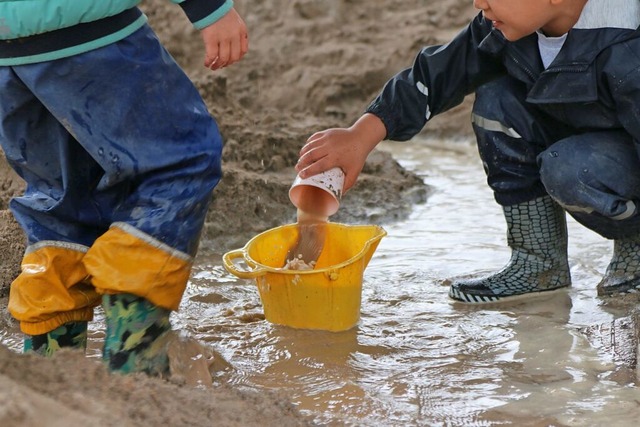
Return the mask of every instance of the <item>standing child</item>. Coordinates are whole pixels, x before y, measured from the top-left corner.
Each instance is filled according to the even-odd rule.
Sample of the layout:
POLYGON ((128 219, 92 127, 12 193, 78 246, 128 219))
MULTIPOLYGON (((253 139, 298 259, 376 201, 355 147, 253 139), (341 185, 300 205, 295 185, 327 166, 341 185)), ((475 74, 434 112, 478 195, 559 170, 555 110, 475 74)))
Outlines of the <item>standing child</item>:
MULTIPOLYGON (((11 201, 12 212, 28 236, 28 246, 22 262, 22 271, 10 288, 9 309, 26 335, 24 350, 50 355, 61 347, 86 347, 87 322, 93 318, 94 307, 102 302, 106 320, 104 358, 112 371, 167 374, 168 360, 162 342, 170 328, 169 313, 177 309, 183 295, 212 192, 221 175, 221 135, 198 91, 160 43, 137 6, 139 0, 92 1, 52 0, 46 2, 0 1, 0 143, 11 166, 28 184, 24 195, 11 201)), ((238 61, 248 50, 246 26, 233 8, 232 0, 175 0, 202 35, 206 50, 204 65, 215 70, 238 61)))
POLYGON ((331 129, 312 135, 303 149, 296 169, 303 178, 337 166, 346 172, 345 190, 353 186, 370 151, 383 139, 407 140, 417 134, 432 117, 460 104, 465 95, 476 92, 472 121, 479 151, 496 202, 502 206, 507 224, 507 239, 512 251, 510 262, 496 274, 452 281, 449 297, 467 303, 494 302, 570 286, 570 273, 567 260, 566 211, 584 226, 615 242, 613 256, 602 281, 597 285, 598 295, 610 295, 640 287, 640 32, 640 2, 636 0, 473 0, 481 13, 447 45, 423 48, 412 66, 392 78, 358 121, 349 128, 331 129))

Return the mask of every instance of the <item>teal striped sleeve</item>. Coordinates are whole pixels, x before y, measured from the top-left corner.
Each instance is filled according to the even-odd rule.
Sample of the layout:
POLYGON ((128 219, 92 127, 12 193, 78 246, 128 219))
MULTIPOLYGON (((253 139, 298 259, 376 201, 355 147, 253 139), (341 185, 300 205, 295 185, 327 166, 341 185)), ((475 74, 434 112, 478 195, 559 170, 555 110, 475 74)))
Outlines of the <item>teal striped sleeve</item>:
POLYGON ((234 4, 232 0, 171 0, 175 3, 179 4, 196 29, 202 29, 214 23, 227 14, 234 4))

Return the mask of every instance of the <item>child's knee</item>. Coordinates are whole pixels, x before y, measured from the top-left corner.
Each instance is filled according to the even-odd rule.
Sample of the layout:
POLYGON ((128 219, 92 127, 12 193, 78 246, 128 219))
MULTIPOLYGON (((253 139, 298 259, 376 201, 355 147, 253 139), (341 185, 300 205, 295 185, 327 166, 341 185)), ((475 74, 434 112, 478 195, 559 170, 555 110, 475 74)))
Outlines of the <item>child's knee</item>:
POLYGON ((575 144, 569 139, 555 143, 549 148, 538 155, 537 159, 539 168, 540 178, 549 195, 558 201, 567 203, 570 198, 566 196, 576 188, 579 181, 580 170, 582 165, 584 164, 583 153, 575 149, 575 144))
MULTIPOLYGON (((628 136, 619 132, 600 132, 590 134, 576 135, 557 142, 541 153, 537 158, 541 180, 550 195, 562 203, 571 204, 577 199, 585 199, 583 194, 590 194, 597 199, 612 196, 631 199, 640 198, 640 161, 628 136)), ((592 201, 597 204, 597 200, 592 201)))

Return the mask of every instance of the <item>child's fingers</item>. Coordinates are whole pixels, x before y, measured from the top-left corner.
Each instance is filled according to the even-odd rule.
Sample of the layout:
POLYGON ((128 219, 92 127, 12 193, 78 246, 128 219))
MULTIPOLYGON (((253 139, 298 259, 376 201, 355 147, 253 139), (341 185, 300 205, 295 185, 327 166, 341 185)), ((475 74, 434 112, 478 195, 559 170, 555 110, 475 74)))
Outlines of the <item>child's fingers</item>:
POLYGON ((343 194, 346 194, 355 184, 357 179, 357 175, 346 175, 345 173, 345 179, 343 187, 343 194))
POLYGON ((315 133, 308 138, 307 141, 300 150, 299 155, 302 156, 311 150, 318 148, 326 139, 328 132, 326 131, 321 131, 315 133))
MULTIPOLYGON (((300 172, 306 169, 311 166, 316 166, 320 161, 320 166, 322 166, 322 159, 327 157, 326 151, 318 148, 311 148, 301 155, 295 167, 296 171, 300 172)), ((316 170, 313 167, 312 170, 316 170)))
POLYGON ((300 155, 298 162, 300 164, 310 164, 316 162, 326 156, 326 153, 324 153, 318 148, 309 147, 304 153, 300 155))
POLYGON ((204 66, 211 69, 217 69, 215 68, 214 68, 219 61, 218 48, 217 44, 214 48, 208 48, 205 57, 204 66))
POLYGON ((240 45, 241 49, 241 53, 240 57, 242 57, 248 52, 249 48, 249 40, 248 35, 245 31, 241 36, 240 45))
POLYGON ((307 143, 309 143, 319 139, 323 137, 326 133, 326 131, 320 131, 313 134, 307 139, 307 143))
POLYGON ((209 63, 210 64, 206 67, 212 70, 217 70, 223 67, 223 62, 218 55, 209 63))
POLYGON ((330 169, 328 162, 325 161, 326 157, 325 157, 304 166, 304 167, 300 166, 300 163, 296 165, 296 170, 301 178, 307 178, 314 175, 318 174, 329 169, 330 169))
POLYGON ((243 55, 241 45, 241 37, 237 36, 239 37, 234 37, 230 40, 229 45, 230 49, 230 53, 227 65, 230 65, 240 60, 243 55))
POLYGON ((228 41, 222 41, 219 46, 219 53, 218 51, 219 60, 217 64, 216 63, 216 68, 222 68, 228 65, 230 60, 231 54, 231 43, 228 41))
POLYGON ((244 36, 235 37, 229 40, 226 40, 217 45, 215 51, 215 57, 213 52, 207 54, 207 60, 204 65, 213 70, 219 69, 239 61, 245 55, 248 50, 248 39, 245 34, 244 36), (208 58, 212 56, 212 60, 208 58))

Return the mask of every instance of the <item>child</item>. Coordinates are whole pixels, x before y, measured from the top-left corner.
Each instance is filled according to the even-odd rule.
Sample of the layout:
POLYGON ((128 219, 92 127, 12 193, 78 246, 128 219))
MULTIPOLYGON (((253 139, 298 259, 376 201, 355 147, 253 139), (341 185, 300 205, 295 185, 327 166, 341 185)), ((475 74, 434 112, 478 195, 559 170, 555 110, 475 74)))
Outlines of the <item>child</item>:
POLYGON ((613 256, 602 281, 597 285, 598 295, 610 295, 634 289, 640 285, 640 139, 640 1, 631 0, 473 0, 481 13, 447 45, 423 48, 412 66, 393 77, 359 120, 349 128, 324 130, 311 136, 303 148, 296 169, 303 178, 337 166, 346 172, 345 191, 353 186, 369 152, 383 139, 407 140, 417 134, 430 118, 459 104, 467 94, 475 92, 472 122, 481 158, 497 203, 503 207, 512 254, 509 263, 496 274, 454 280, 450 286, 449 297, 467 303, 491 302, 569 287, 570 275, 567 259, 567 235, 564 210, 586 227, 615 242, 613 256))
MULTIPOLYGON (((169 313, 177 309, 186 286, 211 194, 221 175, 221 138, 216 123, 193 84, 161 45, 134 0, 96 1, 53 0, 34 6, 32 2, 0 1, 0 142, 9 163, 28 184, 24 195, 11 201, 12 212, 27 234, 28 244, 20 273, 10 289, 9 309, 26 335, 24 350, 49 355, 62 347, 86 348, 87 321, 92 320, 94 308, 102 301, 106 320, 104 358, 111 370, 125 373, 140 371, 159 376, 168 372, 168 358, 162 344, 170 328, 169 313)), ((232 0, 176 0, 202 35, 206 50, 204 65, 214 70, 237 62, 248 50, 246 25, 233 8, 232 0)))

